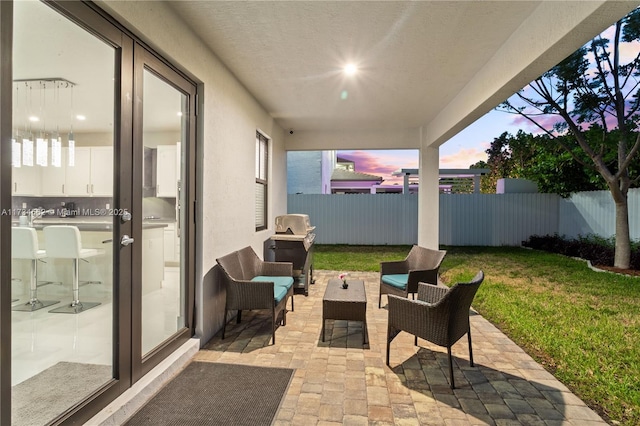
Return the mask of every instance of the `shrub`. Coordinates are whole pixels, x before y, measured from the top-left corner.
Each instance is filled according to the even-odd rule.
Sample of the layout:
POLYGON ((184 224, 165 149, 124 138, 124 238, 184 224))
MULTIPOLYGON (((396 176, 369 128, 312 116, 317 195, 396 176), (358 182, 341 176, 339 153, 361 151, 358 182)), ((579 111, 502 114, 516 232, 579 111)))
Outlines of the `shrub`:
MULTIPOLYGON (((531 235, 527 241, 523 241, 522 245, 531 248, 589 260, 595 265, 614 266, 615 244, 615 240, 613 237, 608 239, 594 235, 580 236, 576 239, 571 239, 555 234, 553 235, 531 235)), ((630 265, 631 269, 636 269, 640 270, 640 241, 632 242, 631 251, 631 258, 630 265)))

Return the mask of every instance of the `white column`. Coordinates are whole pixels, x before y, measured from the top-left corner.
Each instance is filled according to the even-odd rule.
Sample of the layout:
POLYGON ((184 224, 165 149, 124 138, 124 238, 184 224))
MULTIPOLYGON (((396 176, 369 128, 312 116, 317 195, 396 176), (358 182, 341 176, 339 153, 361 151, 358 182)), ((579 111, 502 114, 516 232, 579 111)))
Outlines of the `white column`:
POLYGON ((439 151, 438 147, 422 147, 420 151, 419 180, 418 219, 418 245, 432 249, 439 249, 439 187, 438 183, 439 177, 439 151))

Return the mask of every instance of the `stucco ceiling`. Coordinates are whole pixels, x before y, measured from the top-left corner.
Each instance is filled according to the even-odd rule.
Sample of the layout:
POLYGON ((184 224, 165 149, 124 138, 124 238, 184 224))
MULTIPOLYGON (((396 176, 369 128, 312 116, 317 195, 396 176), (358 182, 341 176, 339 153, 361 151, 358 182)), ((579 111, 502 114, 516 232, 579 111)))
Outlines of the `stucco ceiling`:
POLYGON ((416 128, 428 123, 457 96, 512 35, 528 25, 527 20, 542 1, 422 1, 416 2, 298 1, 268 2, 211 1, 172 1, 171 6, 285 129, 310 130, 416 128), (356 63, 361 71, 353 77, 345 77, 341 68, 348 62, 356 63))

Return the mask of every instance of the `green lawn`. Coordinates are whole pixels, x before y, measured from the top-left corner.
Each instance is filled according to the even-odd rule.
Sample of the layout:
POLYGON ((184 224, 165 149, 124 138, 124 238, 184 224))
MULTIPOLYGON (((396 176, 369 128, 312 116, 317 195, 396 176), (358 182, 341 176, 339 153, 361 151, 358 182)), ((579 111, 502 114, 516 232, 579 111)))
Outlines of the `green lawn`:
MULTIPOLYGON (((448 252, 440 269, 443 280, 449 284, 470 279, 480 269, 484 270, 486 278, 476 296, 473 305, 485 318, 497 326, 610 423, 630 425, 640 425, 640 279, 591 271, 584 262, 549 253, 510 247, 444 247, 448 252)), ((346 271, 379 271, 379 261, 403 259, 409 251, 410 246, 343 246, 315 245, 314 269, 346 271)))

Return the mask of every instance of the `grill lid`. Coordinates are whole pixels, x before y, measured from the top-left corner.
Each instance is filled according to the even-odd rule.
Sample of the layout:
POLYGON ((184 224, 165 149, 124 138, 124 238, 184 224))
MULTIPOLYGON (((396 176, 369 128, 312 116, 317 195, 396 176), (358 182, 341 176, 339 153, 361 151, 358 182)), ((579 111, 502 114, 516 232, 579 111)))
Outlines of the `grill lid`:
POLYGON ((311 232, 315 229, 315 226, 311 226, 308 215, 304 214, 288 214, 286 215, 277 216, 275 220, 275 230, 276 234, 284 234, 305 235, 311 232))

